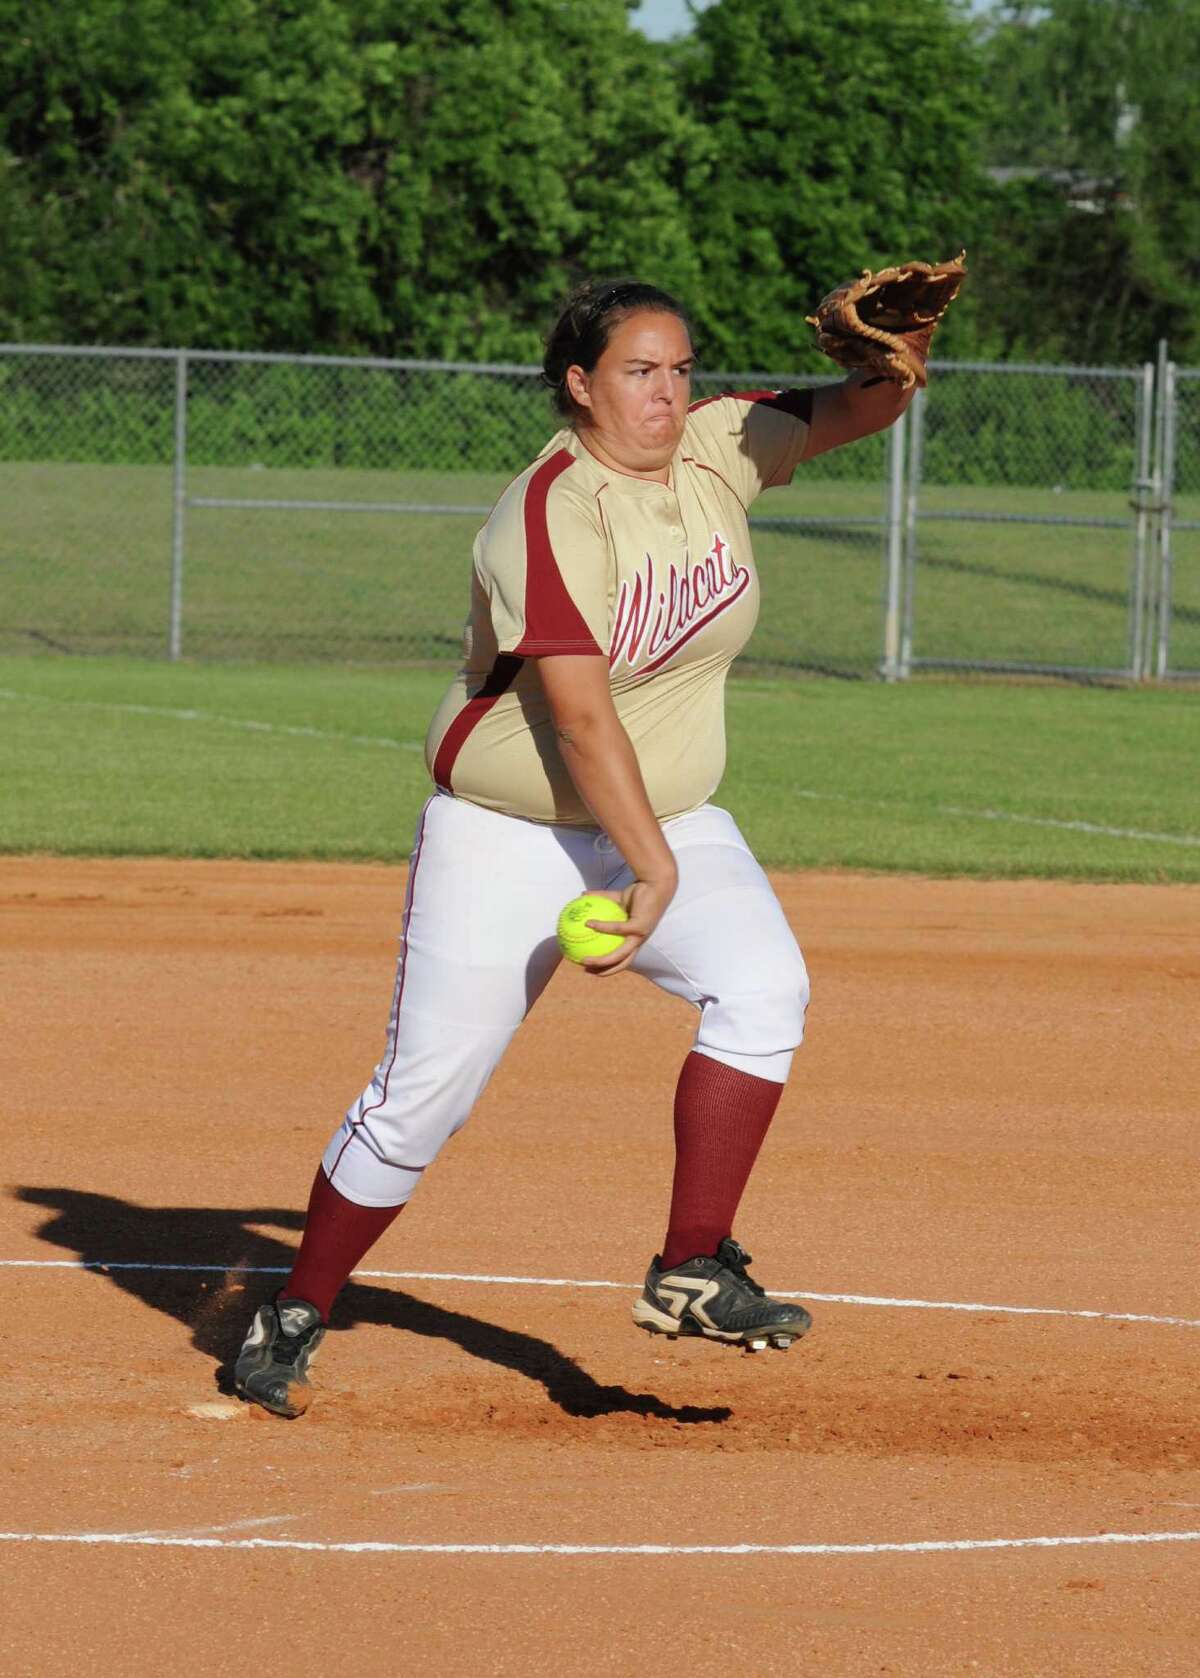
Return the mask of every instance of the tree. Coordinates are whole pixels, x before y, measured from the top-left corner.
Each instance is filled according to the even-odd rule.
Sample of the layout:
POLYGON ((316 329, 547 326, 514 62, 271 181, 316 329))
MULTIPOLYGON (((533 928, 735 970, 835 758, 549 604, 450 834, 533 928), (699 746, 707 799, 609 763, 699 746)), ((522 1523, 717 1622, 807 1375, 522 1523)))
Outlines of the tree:
POLYGON ((0 0, 0 205, 8 250, 0 271, 0 330, 13 337, 300 350, 358 351, 477 358, 535 354, 552 304, 585 270, 632 267, 689 290, 698 273, 680 200, 705 170, 706 138, 682 108, 666 60, 629 25, 624 0, 448 0, 438 8, 413 0, 151 0, 0 0))
POLYGON ((1200 352, 1200 0, 1050 0, 1047 5, 1007 4, 996 8, 982 45, 985 80, 992 101, 987 161, 1002 180, 978 300, 997 331, 1002 351, 1049 354, 1076 361, 1125 363, 1151 357, 1158 337, 1167 336, 1182 357, 1200 352))
MULTIPOLYGON (((405 111, 403 124, 378 162, 379 242, 374 253, 382 291, 425 354, 540 355, 541 335, 564 292, 586 274, 635 272, 688 294, 700 271, 690 241, 683 200, 704 177, 709 146, 699 124, 684 111, 668 60, 629 26, 624 0, 514 0, 506 5, 480 0, 445 9, 454 25, 437 23, 421 0, 404 0, 409 24, 388 68, 393 98, 405 111)), ((397 0, 377 0, 381 15, 396 16, 397 0)))
POLYGON ((767 368, 812 358, 803 318, 826 290, 863 268, 911 257, 940 260, 973 243, 986 184, 981 175, 979 74, 970 26, 954 0, 949 0, 791 0, 723 0, 698 16, 694 39, 680 55, 690 105, 709 125, 716 158, 711 185, 693 205, 693 227, 706 278, 699 312, 703 351, 710 362, 767 368))

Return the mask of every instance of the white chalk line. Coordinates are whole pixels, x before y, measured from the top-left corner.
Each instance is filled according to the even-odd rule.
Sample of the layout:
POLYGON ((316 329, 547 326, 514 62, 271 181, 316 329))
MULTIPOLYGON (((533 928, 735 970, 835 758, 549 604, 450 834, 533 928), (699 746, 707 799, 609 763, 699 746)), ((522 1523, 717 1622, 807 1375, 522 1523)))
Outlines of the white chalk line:
MULTIPOLYGON (((1200 1328, 1200 1319, 1145 1313, 1114 1312, 1095 1309, 1047 1307, 821 1292, 771 1289, 772 1297, 873 1307, 960 1312, 1001 1315, 1039 1316, 1200 1328)), ((353 1272, 355 1278, 406 1281, 440 1281, 499 1286, 526 1286, 568 1289, 596 1289, 630 1291, 637 1283, 590 1279, 493 1274, 360 1269, 353 1272)), ((288 1275, 291 1267, 177 1263, 157 1261, 108 1261, 0 1259, 0 1268, 58 1269, 98 1271, 137 1271, 261 1275, 288 1275)))
MULTIPOLYGON (((73 699, 27 693, 16 690, 0 689, 0 700, 59 705, 192 722, 202 722, 253 732, 291 736, 406 751, 423 751, 423 742, 321 730, 313 727, 232 718, 199 709, 158 707, 131 703, 73 699)), ((1200 836, 1168 834, 1155 831, 1112 826, 1079 819, 1045 818, 997 810, 935 805, 933 813, 965 819, 1018 824, 1119 839, 1159 843, 1187 848, 1200 847, 1200 836)), ((883 809, 906 809, 903 800, 868 799, 809 789, 791 788, 794 797, 883 809)))
MULTIPOLYGON (((1153 842, 1184 847, 1200 847, 1200 836, 1169 834, 1148 830, 1118 827, 1077 819, 1046 818, 991 809, 935 805, 932 813, 966 819, 1017 824, 1057 830, 1072 831, 1103 837, 1153 842)), ((810 800, 848 804, 879 809, 898 810, 909 808, 902 800, 869 799, 808 789, 789 788, 793 796, 810 800)))
POLYGON ((329 1541, 293 1539, 162 1536, 140 1533, 72 1533, 0 1532, 1 1543, 101 1545, 221 1550, 278 1550, 331 1554, 608 1557, 741 1556, 827 1556, 902 1555, 1200 1542, 1200 1531, 1175 1532, 1121 1533, 895 1542, 763 1544, 680 1544, 440 1543, 368 1541, 329 1541))
POLYGON ((157 1542, 181 1541, 207 1538, 213 1535, 272 1525, 284 1524, 298 1519, 298 1515, 288 1514, 243 1519, 221 1524, 211 1524, 181 1529, 142 1529, 121 1536, 128 1541, 157 1542))
POLYGON ((199 709, 168 708, 131 703, 70 699, 25 693, 16 690, 0 689, 0 700, 20 701, 52 705, 66 705, 96 710, 190 722, 208 723, 257 733, 282 735, 407 751, 423 751, 423 742, 321 730, 314 727, 273 723, 251 719, 233 718, 199 709))

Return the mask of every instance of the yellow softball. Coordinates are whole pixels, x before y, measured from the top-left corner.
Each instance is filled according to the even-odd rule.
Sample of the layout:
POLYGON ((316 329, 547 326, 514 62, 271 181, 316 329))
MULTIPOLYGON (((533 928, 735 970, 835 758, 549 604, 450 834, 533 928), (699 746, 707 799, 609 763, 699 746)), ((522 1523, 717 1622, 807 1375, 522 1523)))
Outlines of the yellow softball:
POLYGON ((586 894, 567 902, 559 916, 556 930, 559 949, 568 960, 578 963, 615 952, 625 941, 623 936, 595 931, 586 924, 589 920, 624 921, 629 918, 626 909, 618 902, 604 895, 586 894))

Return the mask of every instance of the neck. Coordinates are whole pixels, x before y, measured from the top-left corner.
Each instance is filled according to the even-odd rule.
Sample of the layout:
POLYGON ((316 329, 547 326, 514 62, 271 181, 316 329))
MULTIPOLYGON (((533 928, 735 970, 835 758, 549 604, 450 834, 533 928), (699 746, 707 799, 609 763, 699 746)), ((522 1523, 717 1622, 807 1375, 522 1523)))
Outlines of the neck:
POLYGON ((596 436, 594 430, 576 427, 576 435, 583 446, 601 464, 618 473, 647 481, 657 482, 665 485, 670 482, 670 459, 659 465, 643 468, 635 467, 623 461, 596 436))

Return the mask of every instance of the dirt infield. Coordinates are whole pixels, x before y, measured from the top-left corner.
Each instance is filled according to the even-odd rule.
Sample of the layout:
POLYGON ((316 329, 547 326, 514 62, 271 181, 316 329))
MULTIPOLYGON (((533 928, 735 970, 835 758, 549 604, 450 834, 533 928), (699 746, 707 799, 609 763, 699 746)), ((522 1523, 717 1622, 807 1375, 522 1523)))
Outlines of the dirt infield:
POLYGON ((775 881, 814 973, 810 1032, 738 1223, 759 1277, 775 1290, 843 1296, 813 1303, 815 1330, 789 1353, 751 1356, 637 1335, 627 1307, 661 1230, 670 1166, 670 1095, 693 1016, 638 981, 559 973, 480 1105, 402 1217, 343 1296, 314 1374, 313 1410, 290 1425, 230 1401, 224 1372, 252 1303, 288 1264, 316 1158, 382 1046, 404 872, 389 868, 10 859, 0 860, 3 1336, 0 1671, 18 1677, 300 1670, 321 1678, 403 1673, 681 1675, 1194 1674, 1200 1664, 1200 1307, 1196 1093, 1200 1085, 1200 890, 798 875, 775 881))

